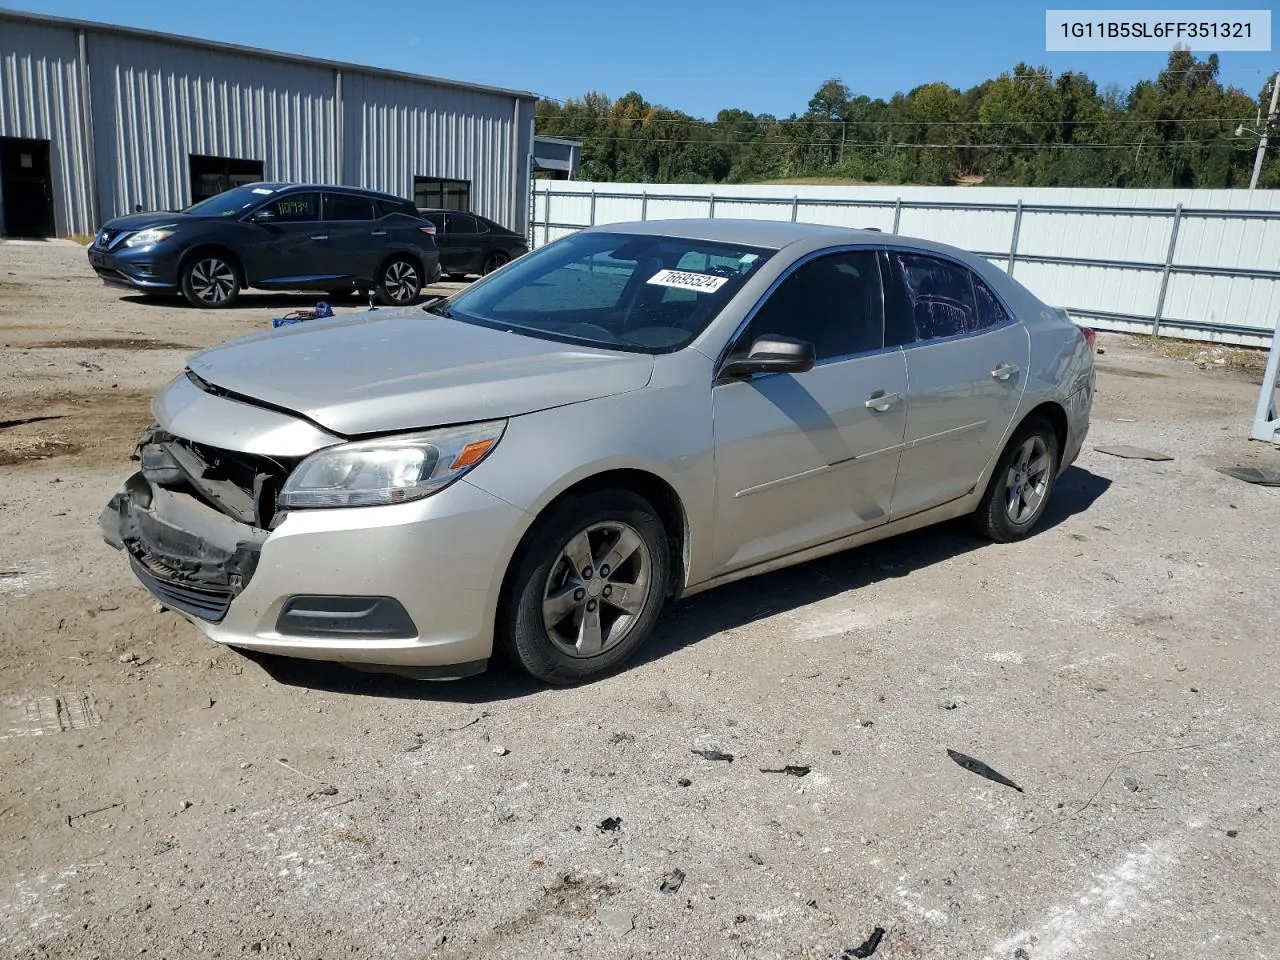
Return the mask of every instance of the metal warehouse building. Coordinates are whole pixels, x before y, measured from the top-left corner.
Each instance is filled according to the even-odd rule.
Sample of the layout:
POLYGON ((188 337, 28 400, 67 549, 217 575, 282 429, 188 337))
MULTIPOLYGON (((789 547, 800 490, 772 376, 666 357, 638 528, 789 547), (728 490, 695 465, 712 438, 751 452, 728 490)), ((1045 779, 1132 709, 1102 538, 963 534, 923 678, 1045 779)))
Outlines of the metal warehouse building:
POLYGON ((92 234, 103 221, 135 210, 178 209, 237 184, 260 180, 351 184, 414 199, 418 205, 470 210, 527 233, 535 95, 134 29, 0 10, 0 233, 19 236, 92 234))

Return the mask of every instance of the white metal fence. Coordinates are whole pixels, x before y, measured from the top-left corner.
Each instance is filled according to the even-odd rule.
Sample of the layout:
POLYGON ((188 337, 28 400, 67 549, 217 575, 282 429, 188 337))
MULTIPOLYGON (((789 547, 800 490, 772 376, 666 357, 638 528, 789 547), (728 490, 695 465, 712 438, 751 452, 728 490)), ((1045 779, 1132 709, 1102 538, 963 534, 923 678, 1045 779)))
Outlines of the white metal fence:
POLYGON ((1280 313, 1280 192, 1210 191, 983 188, 657 185, 545 181, 534 184, 532 242, 537 247, 589 225, 628 221, 696 217, 776 219, 871 228, 945 242, 979 253, 1008 271, 1048 304, 1064 307, 1101 329, 1260 346, 1269 345, 1280 313))

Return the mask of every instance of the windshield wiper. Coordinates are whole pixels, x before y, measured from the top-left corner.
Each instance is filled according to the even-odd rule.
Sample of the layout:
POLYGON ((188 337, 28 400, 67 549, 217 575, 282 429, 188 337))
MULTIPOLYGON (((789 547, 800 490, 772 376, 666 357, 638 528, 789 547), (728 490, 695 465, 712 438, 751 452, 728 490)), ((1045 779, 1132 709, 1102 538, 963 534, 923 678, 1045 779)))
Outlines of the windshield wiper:
POLYGON ((452 314, 450 308, 446 305, 447 297, 435 297, 423 305, 422 309, 426 312, 452 320, 452 314))

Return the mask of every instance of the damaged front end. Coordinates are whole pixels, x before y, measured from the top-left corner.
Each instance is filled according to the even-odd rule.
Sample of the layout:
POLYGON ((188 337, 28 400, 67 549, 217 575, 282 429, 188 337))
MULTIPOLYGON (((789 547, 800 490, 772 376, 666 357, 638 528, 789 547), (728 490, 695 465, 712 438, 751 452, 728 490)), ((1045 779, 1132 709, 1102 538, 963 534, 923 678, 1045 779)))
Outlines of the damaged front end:
POLYGON ((277 521, 276 496, 293 463, 198 445, 153 427, 141 437, 136 455, 142 467, 110 501, 99 520, 106 543, 127 553, 137 579, 166 606, 208 622, 217 623, 223 619, 232 600, 244 590, 255 572, 263 542, 277 521))

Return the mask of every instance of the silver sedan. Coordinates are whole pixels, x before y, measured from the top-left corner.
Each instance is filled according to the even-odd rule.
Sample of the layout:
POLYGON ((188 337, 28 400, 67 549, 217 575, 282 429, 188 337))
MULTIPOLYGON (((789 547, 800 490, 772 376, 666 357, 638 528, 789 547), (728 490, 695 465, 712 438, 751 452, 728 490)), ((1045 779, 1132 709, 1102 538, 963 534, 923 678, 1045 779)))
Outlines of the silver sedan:
POLYGON ((1043 514, 1057 478, 1082 449, 1094 391, 1093 355, 1083 333, 987 260, 942 244, 872 232, 794 223, 694 220, 617 224, 579 232, 530 253, 446 300, 314 321, 233 341, 196 355, 154 401, 155 424, 140 441, 140 467, 102 513, 102 530, 150 592, 226 645, 429 677, 455 677, 482 671, 499 645, 533 676, 554 684, 582 682, 617 670, 648 637, 667 600, 967 514, 981 533, 1000 542, 1026 537, 1043 514))

